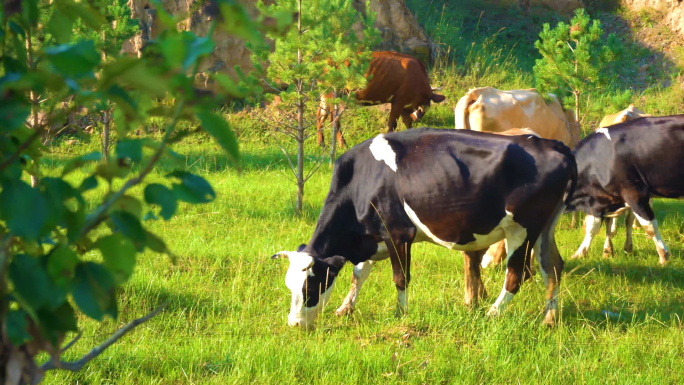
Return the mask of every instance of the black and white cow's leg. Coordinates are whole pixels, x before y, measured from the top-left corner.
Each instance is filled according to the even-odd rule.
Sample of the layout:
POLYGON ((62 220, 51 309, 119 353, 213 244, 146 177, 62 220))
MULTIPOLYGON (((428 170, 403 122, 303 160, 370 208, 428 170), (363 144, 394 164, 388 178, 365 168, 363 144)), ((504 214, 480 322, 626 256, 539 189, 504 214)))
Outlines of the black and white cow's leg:
POLYGON ((465 264, 465 291, 464 302, 466 306, 477 305, 478 300, 486 298, 487 294, 481 278, 480 269, 481 260, 486 250, 481 250, 479 251, 475 251, 463 252, 465 264))
POLYGON ((625 215, 625 219, 626 237, 624 247, 624 252, 631 253, 633 250, 633 241, 632 239, 633 227, 635 223, 635 217, 631 209, 627 209, 625 215))
POLYGON ((587 255, 592 242, 595 236, 596 236, 600 229, 602 221, 601 217, 594 216, 587 213, 584 223, 585 233, 585 237, 583 241, 578 250, 571 258, 578 258, 583 257, 587 255))
POLYGON ((336 314, 340 316, 353 313, 359 293, 363 284, 370 274, 370 273, 375 262, 370 260, 360 263, 355 266, 353 271, 351 288, 349 293, 343 302, 341 306, 337 309, 336 314))
POLYGON ((390 259, 392 263, 393 277, 398 293, 396 315, 400 316, 408 312, 408 306, 407 289, 410 282, 410 268, 411 256, 410 254, 411 242, 406 242, 402 243, 396 242, 386 241, 387 248, 390 255, 390 259))
POLYGON ((518 291, 524 279, 526 262, 526 258, 530 257, 531 247, 528 240, 528 230, 519 226, 506 232, 507 254, 506 260, 507 264, 506 276, 502 290, 499 296, 489 311, 487 315, 499 315, 518 291))
POLYGON ((606 229, 606 237, 604 245, 603 250, 604 257, 611 257, 614 253, 613 249, 612 238, 615 234, 616 230, 616 225, 617 221, 616 218, 604 218, 606 229))
POLYGON ((639 197, 638 201, 626 199, 625 200, 632 210, 638 222, 655 244, 659 258, 659 263, 662 265, 669 263, 669 251, 667 247, 664 243, 660 234, 657 221, 648 199, 644 197, 639 197))
POLYGON ((559 219, 566 206, 561 206, 557 213, 551 222, 542 232, 538 240, 534 246, 534 253, 540 267, 540 272, 546 287, 546 302, 544 323, 551 326, 555 324, 556 319, 558 315, 558 297, 561 273, 564 267, 564 263, 558 249, 555 237, 555 230, 559 219))

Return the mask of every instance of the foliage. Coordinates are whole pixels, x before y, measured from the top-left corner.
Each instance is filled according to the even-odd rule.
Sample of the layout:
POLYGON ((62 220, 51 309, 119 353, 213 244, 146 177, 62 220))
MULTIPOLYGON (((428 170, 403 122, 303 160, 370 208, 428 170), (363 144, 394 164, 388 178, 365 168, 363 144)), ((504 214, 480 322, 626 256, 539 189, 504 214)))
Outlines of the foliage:
POLYGON ((549 24, 544 24, 543 30, 539 35, 541 40, 536 41, 535 46, 543 57, 535 62, 534 70, 535 80, 538 88, 543 95, 552 92, 559 96, 563 97, 566 104, 574 105, 577 122, 581 122, 580 108, 592 92, 608 84, 611 78, 608 66, 611 62, 615 61, 621 52, 622 48, 614 34, 610 34, 605 42, 603 38, 603 31, 599 20, 591 20, 583 9, 578 9, 571 21, 571 25, 561 22, 552 30, 549 24))
MULTIPOLYGON (((299 0, 284 0, 267 7, 260 3, 262 10, 270 12, 298 13, 297 28, 292 28, 281 37, 271 36, 276 40, 274 52, 260 57, 272 63, 267 70, 268 81, 277 92, 280 99, 277 111, 265 119, 272 122, 274 138, 278 142, 277 131, 296 141, 298 146, 297 167, 290 162, 298 189, 297 198, 297 212, 301 213, 304 185, 317 167, 312 168, 306 176, 303 169, 304 143, 313 132, 313 121, 306 118, 308 110, 323 95, 332 93, 333 97, 328 100, 328 108, 335 110, 334 121, 339 120, 339 102, 354 96, 355 92, 365 87, 368 79, 364 76, 372 58, 371 48, 379 41, 379 33, 373 26, 375 15, 366 3, 366 12, 358 12, 353 6, 353 0, 321 0, 303 2, 299 0), (286 89, 280 90, 278 85, 283 85, 286 89)), ((334 147, 330 157, 334 158, 334 147)), ((280 146, 286 154, 285 148, 280 146)))
MULTIPOLYGON (((140 184, 162 158, 175 155, 170 146, 186 133, 176 133, 179 120, 196 121, 198 117, 203 127, 229 155, 234 165, 239 157, 236 140, 229 125, 213 111, 216 104, 212 99, 199 100, 193 91, 193 81, 200 60, 213 51, 212 31, 222 27, 227 33, 258 40, 268 25, 274 34, 291 20, 293 16, 280 13, 276 23, 271 19, 251 20, 240 6, 231 1, 212 2, 216 13, 207 38, 176 30, 177 19, 157 8, 161 31, 149 54, 142 58, 115 56, 103 63, 101 53, 113 49, 131 29, 113 30, 104 15, 111 14, 122 16, 120 7, 104 11, 105 4, 59 0, 46 1, 28 0, 20 2, 4 2, 0 35, 2 50, 0 77, 0 232, 0 319, 6 332, 0 340, 0 370, 8 383, 39 381, 43 373, 34 363, 33 358, 41 349, 50 352, 51 360, 44 369, 59 368, 60 345, 66 333, 78 330, 77 310, 97 321, 118 316, 117 294, 121 285, 129 280, 135 269, 138 254, 146 250, 173 256, 159 236, 146 229, 145 220, 157 217, 152 213, 144 214, 142 200, 130 193, 133 187, 140 184), (116 156, 104 163, 99 152, 91 152, 69 160, 60 174, 43 176, 39 166, 46 150, 38 139, 56 118, 79 106, 90 107, 106 104, 114 104, 117 137, 116 156), (134 138, 129 132, 151 116, 163 116, 170 119, 161 140, 134 138), (174 98, 177 104, 171 109, 153 108, 151 100, 164 97, 174 98), (69 174, 96 165, 80 183, 71 184, 69 174), (106 192, 99 202, 85 203, 90 192, 104 185, 106 192), (55 109, 58 101, 73 97, 74 107, 55 109), (40 177, 38 185, 32 188, 26 181, 28 175, 40 177), (107 45, 92 40, 103 32, 107 45), (40 47, 30 44, 32 37, 39 37, 40 47), (82 36, 71 40, 75 30, 82 36)), ((211 185, 201 177, 180 168, 168 173, 162 183, 147 185, 144 198, 147 202, 161 207, 161 217, 169 220, 181 201, 194 204, 211 202, 216 195, 211 185)))

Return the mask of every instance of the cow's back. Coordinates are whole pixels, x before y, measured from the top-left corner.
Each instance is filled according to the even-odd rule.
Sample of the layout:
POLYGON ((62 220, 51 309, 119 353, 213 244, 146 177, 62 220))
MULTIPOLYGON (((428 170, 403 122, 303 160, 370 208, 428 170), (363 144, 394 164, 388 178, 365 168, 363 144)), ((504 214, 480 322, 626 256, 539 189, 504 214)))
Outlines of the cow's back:
POLYGON ((412 97, 416 94, 429 99, 432 95, 432 91, 424 64, 417 59, 408 55, 392 52, 374 52, 374 58, 367 73, 370 77, 367 87, 357 93, 357 100, 373 104, 393 102, 398 98, 412 97))
POLYGON ((459 102, 455 111, 456 119, 456 128, 464 128, 479 131, 496 133, 516 128, 527 128, 539 134, 542 138, 560 141, 572 148, 575 142, 569 131, 570 127, 566 119, 566 115, 557 99, 551 95, 551 103, 547 104, 545 99, 534 89, 529 89, 501 91, 491 87, 472 89, 459 102))
POLYGON ((684 147, 684 115, 663 117, 644 117, 622 123, 606 128, 602 128, 582 141, 577 147, 576 157, 583 184, 591 186, 600 185, 606 192, 616 195, 624 194, 624 188, 647 190, 653 195, 676 198, 684 194, 684 159, 681 152, 684 147))

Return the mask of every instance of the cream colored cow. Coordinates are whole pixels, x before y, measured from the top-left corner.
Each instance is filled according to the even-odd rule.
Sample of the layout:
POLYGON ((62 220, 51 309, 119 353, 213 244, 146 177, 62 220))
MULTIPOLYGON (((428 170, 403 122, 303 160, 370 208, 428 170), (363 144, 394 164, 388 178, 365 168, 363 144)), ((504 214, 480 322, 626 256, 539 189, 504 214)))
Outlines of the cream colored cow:
POLYGON ((549 93, 550 100, 549 104, 535 89, 527 89, 503 91, 490 87, 472 89, 460 99, 455 109, 455 128, 498 133, 515 128, 526 128, 536 133, 542 138, 559 140, 572 149, 579 142, 580 136, 579 129, 572 110, 564 110, 556 96, 549 93))

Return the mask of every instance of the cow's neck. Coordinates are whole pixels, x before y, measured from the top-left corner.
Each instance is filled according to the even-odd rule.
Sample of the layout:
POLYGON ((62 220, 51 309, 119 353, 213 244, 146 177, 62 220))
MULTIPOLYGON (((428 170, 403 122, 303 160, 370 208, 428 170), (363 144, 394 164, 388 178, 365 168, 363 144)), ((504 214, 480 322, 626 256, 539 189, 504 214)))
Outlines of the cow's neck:
POLYGON ((319 258, 326 258, 336 256, 341 256, 355 264, 368 260, 377 251, 377 244, 372 237, 365 235, 364 227, 359 223, 352 203, 348 201, 344 202, 331 202, 327 201, 323 208, 313 235, 304 251, 319 258))

